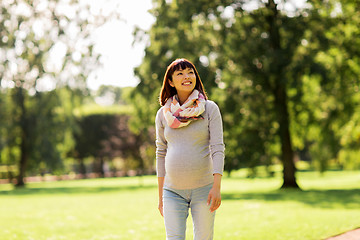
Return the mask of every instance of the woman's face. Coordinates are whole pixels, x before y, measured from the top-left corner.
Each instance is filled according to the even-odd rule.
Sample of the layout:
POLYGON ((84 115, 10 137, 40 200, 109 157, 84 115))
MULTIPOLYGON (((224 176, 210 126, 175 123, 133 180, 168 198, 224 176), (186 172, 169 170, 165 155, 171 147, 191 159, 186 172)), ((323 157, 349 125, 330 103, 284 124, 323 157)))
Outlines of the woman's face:
POLYGON ((187 69, 178 70, 174 72, 172 76, 172 80, 169 80, 169 82, 170 86, 175 87, 175 88, 179 94, 179 92, 187 93, 191 93, 194 89, 196 85, 196 78, 195 71, 191 68, 185 68, 187 69))

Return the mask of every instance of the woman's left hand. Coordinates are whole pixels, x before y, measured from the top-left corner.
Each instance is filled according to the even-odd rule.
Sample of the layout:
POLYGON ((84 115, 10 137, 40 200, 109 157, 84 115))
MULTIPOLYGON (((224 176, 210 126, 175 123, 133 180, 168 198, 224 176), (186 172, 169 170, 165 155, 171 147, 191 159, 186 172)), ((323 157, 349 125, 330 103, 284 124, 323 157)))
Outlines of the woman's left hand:
POLYGON ((218 187, 213 186, 209 193, 207 203, 207 205, 210 205, 210 211, 213 212, 219 208, 221 204, 221 197, 220 188, 218 187))

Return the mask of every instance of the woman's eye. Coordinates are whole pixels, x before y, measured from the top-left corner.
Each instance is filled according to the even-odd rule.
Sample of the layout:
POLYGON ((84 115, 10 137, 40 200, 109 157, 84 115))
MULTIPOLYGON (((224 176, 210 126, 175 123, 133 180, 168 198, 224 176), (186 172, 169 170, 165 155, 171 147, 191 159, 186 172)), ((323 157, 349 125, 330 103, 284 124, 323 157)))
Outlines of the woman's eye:
POLYGON ((178 73, 177 75, 182 75, 182 73, 178 73))

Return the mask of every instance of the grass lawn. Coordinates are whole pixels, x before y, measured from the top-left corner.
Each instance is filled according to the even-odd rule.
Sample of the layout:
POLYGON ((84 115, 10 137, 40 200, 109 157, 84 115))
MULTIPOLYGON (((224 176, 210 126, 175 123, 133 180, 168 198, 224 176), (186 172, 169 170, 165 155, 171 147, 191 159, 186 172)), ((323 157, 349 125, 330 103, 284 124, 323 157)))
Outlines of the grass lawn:
MULTIPOLYGON (((0 239, 40 240, 45 239, 54 240, 67 239, 82 240, 119 239, 140 240, 153 239, 158 240, 165 239, 163 220, 157 209, 157 194, 156 177, 152 176, 141 177, 97 179, 55 182, 29 183, 25 189, 15 189, 9 184, 0 185, 0 239)), ((247 179, 238 175, 230 178, 224 177, 222 188, 222 206, 217 212, 215 230, 215 239, 233 240, 319 240, 349 230, 360 227, 360 171, 348 172, 327 172, 323 175, 313 172, 298 172, 298 182, 304 191, 290 190, 278 190, 281 185, 281 178, 263 178, 247 179)), ((188 239, 192 239, 192 228, 190 218, 188 224, 188 239)))

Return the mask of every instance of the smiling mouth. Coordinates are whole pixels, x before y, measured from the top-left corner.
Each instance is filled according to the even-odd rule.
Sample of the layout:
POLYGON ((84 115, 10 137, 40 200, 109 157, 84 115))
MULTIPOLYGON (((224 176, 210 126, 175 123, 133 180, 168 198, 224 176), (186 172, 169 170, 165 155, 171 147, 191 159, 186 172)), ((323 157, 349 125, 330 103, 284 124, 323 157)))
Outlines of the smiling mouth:
POLYGON ((192 84, 191 80, 190 82, 185 82, 181 84, 184 85, 186 85, 184 86, 191 85, 192 84))

